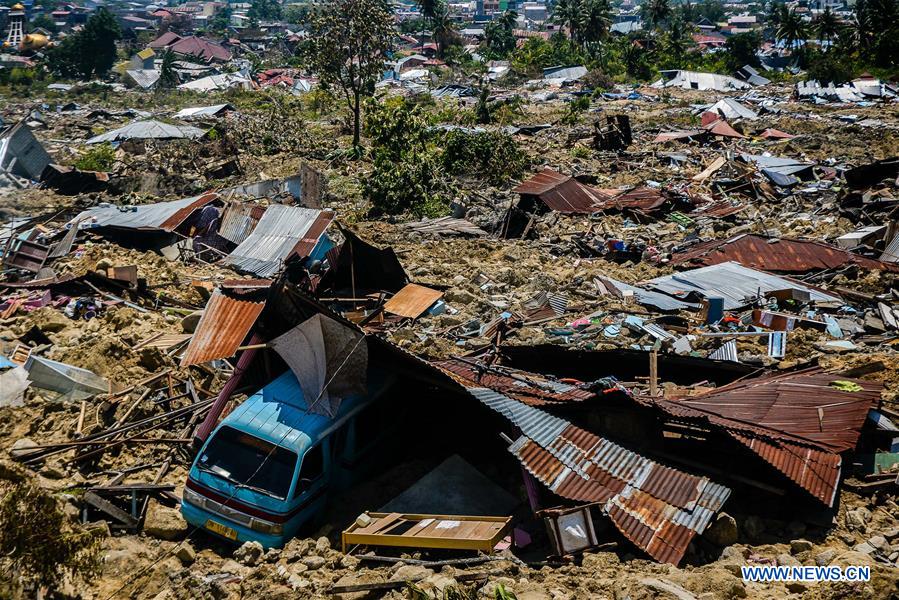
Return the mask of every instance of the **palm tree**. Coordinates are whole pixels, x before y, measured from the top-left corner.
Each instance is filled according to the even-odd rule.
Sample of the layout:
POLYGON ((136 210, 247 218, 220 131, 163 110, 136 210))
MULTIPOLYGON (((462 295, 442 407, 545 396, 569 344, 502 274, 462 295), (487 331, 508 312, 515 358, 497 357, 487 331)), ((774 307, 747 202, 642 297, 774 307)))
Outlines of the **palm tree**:
POLYGON ((680 59, 685 55, 692 41, 690 35, 690 28, 682 19, 678 18, 671 21, 669 25, 666 37, 666 48, 675 58, 680 59))
POLYGON ((609 0, 584 0, 583 5, 584 7, 582 24, 582 35, 585 43, 595 43, 604 41, 608 38, 610 29, 612 24, 612 11, 609 0))
POLYGON ((581 25, 584 20, 584 8, 582 0, 557 0, 552 12, 551 21, 560 27, 566 29, 570 38, 576 41, 580 40, 581 25))
POLYGON ((437 48, 437 53, 438 57, 442 58, 446 49, 455 37, 456 32, 455 25, 449 17, 449 13, 447 5, 441 2, 437 8, 432 20, 433 25, 432 30, 432 35, 437 48))
POLYGON ((430 22, 433 28, 433 21, 438 9, 438 5, 442 4, 441 0, 417 0, 423 21, 422 22, 421 47, 423 50, 424 46, 424 22, 430 22))
POLYGON ((784 41, 786 48, 792 50, 798 41, 806 39, 807 35, 807 27, 801 16, 793 10, 788 10, 775 35, 776 39, 784 41))
POLYGON ((670 17, 671 11, 669 0, 650 0, 644 5, 646 6, 645 13, 651 29, 656 29, 670 17))
POLYGON ((157 84, 157 90, 167 89, 171 89, 177 86, 180 82, 174 64, 176 60, 175 54, 170 49, 166 49, 163 53, 160 68, 160 75, 157 84))
POLYGON ((829 42, 836 38, 843 26, 834 14, 828 5, 823 12, 816 20, 814 24, 819 40, 829 42))

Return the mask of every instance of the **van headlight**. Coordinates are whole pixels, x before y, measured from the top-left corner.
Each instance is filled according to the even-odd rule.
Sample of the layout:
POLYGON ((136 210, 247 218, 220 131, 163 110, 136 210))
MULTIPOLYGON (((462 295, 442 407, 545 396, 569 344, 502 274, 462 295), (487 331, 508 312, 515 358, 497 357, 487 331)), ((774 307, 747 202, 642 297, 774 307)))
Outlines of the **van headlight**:
POLYGON ((279 535, 283 534, 283 525, 257 519, 253 519, 251 526, 252 529, 260 532, 272 535, 279 535))
POLYGON ((200 507, 205 509, 205 498, 201 495, 188 488, 184 488, 182 498, 183 501, 200 507))

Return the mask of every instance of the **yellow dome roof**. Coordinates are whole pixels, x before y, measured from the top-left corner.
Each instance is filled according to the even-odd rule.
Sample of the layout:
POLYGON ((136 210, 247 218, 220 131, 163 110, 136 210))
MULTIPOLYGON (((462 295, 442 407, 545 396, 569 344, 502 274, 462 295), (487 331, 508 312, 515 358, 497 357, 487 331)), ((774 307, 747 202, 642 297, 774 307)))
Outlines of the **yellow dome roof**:
POLYGON ((14 10, 24 10, 25 7, 20 3, 17 3, 11 7, 14 10))

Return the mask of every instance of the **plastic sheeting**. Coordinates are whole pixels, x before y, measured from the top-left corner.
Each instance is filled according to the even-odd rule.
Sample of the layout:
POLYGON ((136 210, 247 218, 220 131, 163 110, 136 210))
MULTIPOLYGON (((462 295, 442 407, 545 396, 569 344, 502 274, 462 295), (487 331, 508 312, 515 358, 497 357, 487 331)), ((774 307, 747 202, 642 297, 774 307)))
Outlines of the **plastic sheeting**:
POLYGON ((321 314, 317 314, 273 340, 269 344, 287 364, 297 379, 310 412, 332 417, 336 414, 342 399, 350 395, 366 393, 366 377, 368 361, 368 348, 363 334, 347 327, 321 314))

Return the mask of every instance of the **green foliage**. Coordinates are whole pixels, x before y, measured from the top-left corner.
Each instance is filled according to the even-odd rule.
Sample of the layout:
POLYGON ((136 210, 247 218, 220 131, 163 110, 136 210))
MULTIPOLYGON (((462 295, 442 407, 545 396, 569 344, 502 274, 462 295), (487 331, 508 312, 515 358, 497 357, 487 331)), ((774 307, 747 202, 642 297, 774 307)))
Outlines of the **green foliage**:
POLYGON ((180 83, 178 75, 175 66, 176 59, 175 55, 169 48, 163 51, 160 67, 160 75, 157 81, 157 89, 162 90, 166 90, 174 88, 180 83))
POLYGON ((225 5, 216 12, 210 22, 209 27, 212 32, 224 32, 231 26, 231 19, 233 12, 229 5, 225 5))
POLYGON ((517 600, 517 596, 511 591, 505 589, 504 585, 500 583, 496 587, 494 591, 494 600, 517 600))
POLYGON ((110 143, 102 143, 87 150, 75 161, 74 166, 80 170, 89 171, 108 171, 114 163, 115 159, 115 151, 110 143))
POLYGON ((50 15, 44 14, 40 14, 32 20, 30 24, 31 30, 38 28, 44 29, 52 33, 58 33, 58 28, 55 22, 50 15))
POLYGON ((824 84, 831 82, 837 85, 849 81, 853 78, 855 71, 854 65, 843 57, 838 56, 830 52, 814 52, 807 55, 808 67, 807 69, 808 77, 824 84))
POLYGON ((417 217, 445 215, 451 198, 455 190, 442 174, 437 153, 427 147, 426 124, 420 108, 401 98, 395 98, 379 104, 375 101, 368 101, 366 108, 365 132, 372 140, 373 171, 363 180, 363 193, 371 201, 374 213, 391 214, 411 213, 417 217))
POLYGON ((580 80, 589 88, 595 91, 609 91, 614 85, 614 83, 604 70, 600 68, 593 68, 580 80))
POLYGON ((485 55, 490 59, 498 60, 505 59, 516 46, 516 40, 514 36, 514 28, 517 17, 516 11, 507 11, 502 15, 488 23, 485 29, 485 55))
POLYGON ((65 38, 61 43, 48 51, 48 66, 53 73, 66 77, 88 79, 92 77, 106 75, 116 60, 116 42, 122 38, 121 30, 114 16, 105 8, 101 7, 89 18, 82 30, 65 38))
POLYGON ((27 69, 19 67, 14 67, 9 73, 8 78, 8 82, 12 87, 21 86, 30 86, 33 82, 35 78, 35 73, 33 69, 27 69))
POLYGON ((568 125, 574 125, 578 123, 582 114, 590 109, 590 96, 582 95, 568 103, 567 111, 566 112, 561 119, 561 123, 568 125))
POLYGON ((282 19, 282 4, 277 0, 252 0, 250 8, 247 12, 247 16, 251 23, 257 24, 262 21, 270 21, 282 19))
POLYGON ((734 71, 746 65, 759 66, 760 62, 757 53, 762 41, 760 35, 756 32, 748 32, 730 36, 727 40, 725 45, 727 58, 727 66, 729 71, 734 71))
POLYGON ((67 575, 88 578, 98 573, 100 566, 100 539, 92 533, 71 525, 59 505, 59 501, 31 483, 19 481, 7 488, 0 504, 0 552, 13 563, 16 574, 25 585, 54 587, 67 575))
POLYGON ((288 23, 300 25, 304 23, 308 20, 310 12, 310 7, 308 3, 303 3, 301 4, 289 4, 284 7, 282 18, 288 23))
POLYGON ((510 57, 513 69, 527 76, 538 76, 544 68, 560 65, 572 65, 583 64, 587 61, 587 57, 582 49, 574 41, 558 33, 551 37, 549 41, 539 38, 530 38, 519 48, 514 51, 510 57))
POLYGON ((486 179, 490 183, 497 186, 505 184, 511 179, 521 177, 528 165, 527 157, 521 150, 512 136, 498 131, 489 131, 481 133, 472 133, 456 129, 443 134, 439 145, 443 148, 442 165, 449 175, 472 175, 486 179))
POLYGON ((334 87, 342 93, 353 116, 353 146, 358 149, 360 145, 361 117, 361 102, 363 97, 371 95, 383 69, 384 61, 392 51, 394 34, 392 10, 386 0, 332 0, 320 6, 310 17, 307 40, 303 48, 303 54, 309 66, 319 77, 321 86, 326 89, 334 87))
POLYGON ((601 48, 600 44, 608 38, 612 20, 612 10, 609 0, 558 0, 553 7, 551 19, 556 24, 567 31, 570 38, 578 47, 589 51, 591 55, 595 55, 601 48))
POLYGON ((427 18, 418 17, 414 18, 405 19, 399 23, 399 31, 404 34, 416 34, 420 33, 428 28, 428 22, 427 18))

